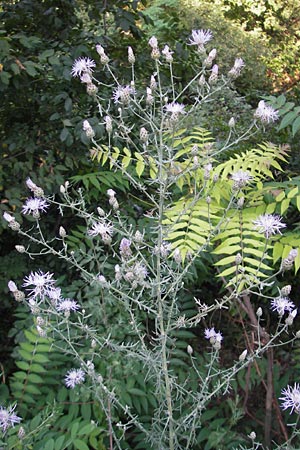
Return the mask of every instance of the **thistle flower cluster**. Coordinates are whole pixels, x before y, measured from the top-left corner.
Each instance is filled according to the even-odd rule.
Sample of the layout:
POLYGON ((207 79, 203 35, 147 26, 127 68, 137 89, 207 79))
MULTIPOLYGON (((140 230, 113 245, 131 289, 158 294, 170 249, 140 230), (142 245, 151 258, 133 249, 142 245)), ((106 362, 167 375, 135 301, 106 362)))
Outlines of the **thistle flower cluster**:
POLYGON ((92 73, 96 65, 95 61, 89 58, 82 57, 75 60, 72 68, 71 73, 73 77, 80 77, 81 82, 86 85, 87 93, 92 96, 96 94, 98 90, 97 86, 93 82, 92 73))
MULTIPOLYGON (((63 298, 61 289, 55 286, 56 280, 53 278, 55 274, 48 272, 44 272, 40 270, 35 272, 30 272, 30 274, 24 278, 24 282, 22 286, 27 292, 26 296, 24 291, 20 291, 14 281, 10 280, 8 283, 9 290, 17 301, 22 301, 27 299, 31 312, 35 315, 40 313, 41 306, 48 300, 57 312, 63 312, 67 318, 71 311, 76 311, 80 308, 78 304, 75 300, 68 298, 63 298)), ((37 329, 40 335, 45 335, 46 331, 41 329, 41 321, 39 321, 37 329)))

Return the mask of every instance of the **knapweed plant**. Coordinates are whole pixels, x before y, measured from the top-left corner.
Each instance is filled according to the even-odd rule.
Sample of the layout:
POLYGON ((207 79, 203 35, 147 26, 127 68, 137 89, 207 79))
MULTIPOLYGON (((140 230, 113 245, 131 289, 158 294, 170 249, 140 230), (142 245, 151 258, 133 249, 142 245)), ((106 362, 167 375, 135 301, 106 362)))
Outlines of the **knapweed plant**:
MULTIPOLYGON (((74 62, 71 74, 86 87, 87 94, 93 98, 98 116, 83 121, 83 133, 90 146, 90 155, 101 168, 120 174, 130 187, 128 197, 112 185, 96 206, 86 204, 84 189, 76 190, 68 181, 60 187, 61 199, 48 195, 30 177, 25 182, 32 195, 25 201, 21 213, 30 220, 29 228, 18 222, 13 212, 6 211, 3 218, 22 240, 15 249, 33 259, 35 266, 22 281, 9 280, 8 287, 15 300, 25 304, 32 323, 25 332, 30 345, 21 349, 20 376, 12 380, 12 395, 17 404, 3 406, 0 412, 0 426, 11 448, 32 443, 34 449, 46 448, 45 442, 51 438, 56 448, 153 449, 157 450, 263 448, 256 440, 253 420, 247 425, 247 399, 252 378, 265 367, 263 403, 264 416, 260 434, 266 448, 272 447, 274 420, 279 420, 284 430, 282 434, 290 444, 295 434, 287 434, 273 388, 274 349, 286 345, 291 346, 300 334, 293 328, 298 309, 290 298, 291 287, 284 283, 285 272, 299 266, 296 235, 290 235, 290 241, 283 240, 286 227, 283 215, 299 194, 292 182, 284 188, 289 195, 278 197, 278 189, 267 203, 264 197, 272 191, 273 174, 287 158, 287 148, 263 142, 252 149, 240 151, 240 144, 277 120, 277 111, 261 100, 246 129, 238 135, 235 116, 229 120, 227 138, 215 141, 210 131, 201 127, 199 111, 203 114, 206 104, 213 102, 218 92, 230 88, 243 69, 244 61, 238 57, 227 74, 219 74, 216 49, 208 50, 213 34, 208 30, 193 30, 187 47, 199 58, 194 77, 184 87, 176 77, 173 52, 167 45, 162 49, 154 36, 148 41, 154 73, 147 80, 136 77, 134 51, 128 47, 128 79, 119 80, 105 48, 100 44, 96 46, 99 62, 83 56, 74 62), (63 364, 56 367, 56 385, 73 394, 72 402, 96 404, 85 424, 85 431, 63 432, 66 422, 55 428, 55 420, 61 420, 60 396, 50 398, 59 411, 43 432, 25 428, 32 401, 39 396, 43 367, 54 371, 51 353, 64 355, 63 364), (208 265, 220 289, 199 299, 187 287, 203 265, 208 265), (53 273, 47 266, 36 267, 42 256, 61 260, 64 273, 53 273), (45 236, 43 220, 49 213, 57 215, 59 224, 53 236, 45 236), (230 332, 233 319, 242 336, 236 345, 230 332), (46 346, 49 356, 35 360, 41 346, 46 346), (135 201, 135 217, 128 205, 135 201), (272 318, 271 324, 265 321, 269 310, 272 318)), ((300 389, 297 383, 284 389, 281 394, 282 408, 300 414, 300 389)), ((39 409, 49 412, 49 398, 39 409)), ((80 424, 80 409, 71 417, 80 424)))

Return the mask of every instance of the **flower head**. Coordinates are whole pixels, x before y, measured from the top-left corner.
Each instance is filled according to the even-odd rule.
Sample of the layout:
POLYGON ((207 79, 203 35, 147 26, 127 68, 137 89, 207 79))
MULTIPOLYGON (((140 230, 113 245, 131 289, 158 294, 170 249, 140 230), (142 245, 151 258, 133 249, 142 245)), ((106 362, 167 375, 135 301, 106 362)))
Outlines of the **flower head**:
POLYGON ((88 230, 88 234, 91 236, 96 236, 100 235, 102 238, 103 239, 108 236, 112 236, 113 232, 113 226, 107 223, 103 222, 94 222, 90 230, 88 230))
POLYGON ((143 282, 147 276, 148 274, 148 272, 146 266, 140 262, 136 262, 133 267, 132 270, 138 282, 143 282))
POLYGON ((61 290, 60 288, 56 288, 56 287, 51 286, 46 290, 45 294, 51 301, 51 302, 55 304, 62 299, 62 295, 61 290))
POLYGON ((85 374, 83 370, 81 369, 72 369, 68 371, 65 377, 65 383, 68 388, 70 388, 74 389, 76 385, 78 385, 84 382, 85 378, 85 374))
POLYGON ((59 302, 59 303, 56 308, 58 312, 59 311, 66 312, 75 311, 79 309, 80 307, 76 301, 68 298, 66 298, 59 302))
POLYGON ((172 249, 171 243, 163 241, 160 247, 156 246, 155 245, 154 252, 157 256, 158 255, 160 254, 163 258, 167 258, 172 249))
POLYGON ((291 408, 290 415, 295 409, 295 412, 299 414, 300 412, 300 387, 299 383, 295 383, 293 387, 289 385, 284 389, 281 391, 282 397, 279 398, 282 402, 281 408, 284 410, 291 408))
POLYGON ((88 120, 84 120, 83 123, 83 127, 82 125, 83 130, 88 138, 92 139, 95 135, 95 133, 88 120))
POLYGON ((259 233, 263 233, 267 239, 272 235, 277 233, 281 234, 280 230, 281 228, 285 228, 286 226, 285 224, 281 222, 281 217, 276 215, 269 214, 259 215, 258 219, 254 220, 253 222, 255 226, 256 227, 253 227, 258 229, 259 233))
POLYGON ((215 331, 214 327, 210 329, 205 329, 205 330, 204 334, 205 338, 209 340, 215 350, 220 350, 221 346, 221 343, 223 339, 223 337, 221 333, 215 331))
POLYGON ((34 218, 39 218, 39 215, 40 211, 45 212, 49 205, 44 198, 35 197, 33 198, 28 198, 22 208, 22 213, 25 214, 33 214, 34 218))
POLYGON ((135 94, 135 89, 129 85, 123 86, 120 85, 114 90, 113 97, 115 103, 120 103, 126 105, 128 105, 131 99, 131 96, 135 94))
POLYGON ((95 61, 87 57, 81 57, 77 59, 76 59, 72 67, 71 73, 73 77, 81 76, 85 73, 91 74, 93 70, 93 69, 96 65, 95 61))
POLYGON ((14 216, 13 216, 7 212, 5 211, 3 214, 3 219, 9 223, 13 221, 15 221, 15 220, 14 216))
POLYGON ((242 69, 245 65, 245 64, 242 58, 236 58, 233 66, 228 73, 228 75, 234 78, 238 77, 239 76, 242 69))
POLYGON ((253 176, 249 173, 251 172, 245 171, 240 170, 232 174, 231 178, 234 182, 234 186, 238 188, 241 188, 248 184, 253 178, 253 176))
POLYGON ((152 36, 149 40, 148 42, 152 49, 155 48, 159 47, 158 46, 158 42, 156 37, 154 36, 152 36))
POLYGON ((165 45, 164 50, 163 48, 162 53, 165 57, 166 61, 167 62, 171 63, 173 60, 172 54, 175 52, 171 51, 168 45, 165 45))
POLYGON ((184 111, 185 106, 176 102, 172 102, 164 106, 165 110, 173 114, 182 114, 186 113, 184 111))
POLYGON ((33 192, 39 187, 28 177, 26 180, 26 184, 29 189, 33 192))
POLYGON ((206 339, 210 340, 210 342, 215 341, 221 342, 223 339, 222 335, 220 332, 216 332, 214 326, 213 328, 207 329, 205 329, 204 335, 206 339))
POLYGON ((281 316, 283 316, 286 311, 290 313, 293 309, 294 311, 295 306, 293 302, 288 299, 290 298, 284 297, 279 297, 274 299, 271 302, 271 309, 274 311, 279 312, 277 313, 281 316))
POLYGON ((197 45, 200 52, 204 52, 204 45, 211 40, 213 36, 211 31, 210 30, 206 30, 200 29, 202 30, 192 30, 192 38, 191 36, 189 45, 197 45))
POLYGON ((0 407, 0 427, 2 430, 4 434, 9 427, 14 427, 14 425, 19 423, 22 419, 15 414, 14 411, 16 407, 16 405, 14 406, 10 406, 9 408, 5 408, 1 406, 0 407))
POLYGON ((273 108, 272 106, 266 104, 264 100, 261 100, 259 103, 257 108, 254 114, 254 117, 260 119, 262 123, 266 123, 275 122, 279 117, 278 111, 273 108))
POLYGON ((18 291, 17 285, 11 280, 8 283, 8 287, 10 291, 10 292, 14 293, 14 292, 18 291))
POLYGON ((132 252, 130 248, 132 242, 126 238, 122 238, 121 242, 120 243, 120 252, 121 256, 125 258, 129 258, 131 256, 132 252))
POLYGON ((48 294, 48 290, 52 288, 55 282, 53 279, 53 274, 47 272, 45 273, 41 271, 32 272, 26 277, 24 279, 23 287, 28 288, 29 293, 30 297, 34 298, 39 297, 43 297, 48 294))

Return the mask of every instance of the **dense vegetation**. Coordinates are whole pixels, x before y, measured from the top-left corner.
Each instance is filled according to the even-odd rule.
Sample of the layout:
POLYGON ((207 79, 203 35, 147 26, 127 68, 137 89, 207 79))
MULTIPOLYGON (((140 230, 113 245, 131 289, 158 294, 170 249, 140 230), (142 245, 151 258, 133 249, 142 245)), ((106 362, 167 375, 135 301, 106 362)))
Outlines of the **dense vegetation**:
MULTIPOLYGON (((181 326, 171 329, 166 346, 171 372, 181 386, 174 401, 174 422, 178 427, 178 441, 161 442, 161 449, 186 448, 198 449, 271 448, 298 449, 299 437, 286 425, 296 419, 279 408, 280 391, 297 380, 300 364, 297 316, 289 325, 292 347, 270 347, 271 337, 280 331, 277 318, 264 302, 262 325, 256 312, 263 299, 275 298, 287 285, 292 288, 283 296, 296 304, 299 282, 295 276, 300 266, 300 255, 291 260, 292 270, 281 271, 292 250, 299 248, 300 170, 298 135, 300 129, 299 61, 299 1, 195 0, 140 1, 22 0, 3 3, 0 10, 0 89, 1 93, 0 128, 2 154, 0 176, 1 210, 22 225, 21 233, 14 232, 10 218, 0 223, 1 255, 1 368, 0 405, 4 408, 17 402, 16 413, 22 417, 21 425, 4 432, 2 448, 63 449, 153 449, 165 431, 161 423, 166 407, 157 392, 159 383, 154 384, 156 359, 149 364, 150 349, 159 341, 157 318, 148 299, 157 295, 157 286, 143 298, 137 294, 138 309, 135 323, 127 304, 120 307, 105 283, 100 289, 89 275, 104 270, 111 279, 116 276, 115 258, 127 230, 143 229, 144 242, 167 240, 182 264, 187 260, 183 288, 174 282, 181 326), (155 35, 161 47, 170 45, 177 92, 183 91, 179 101, 195 113, 182 115, 179 127, 163 135, 164 145, 177 150, 161 166, 155 162, 154 136, 159 120, 149 129, 148 117, 125 108, 124 123, 117 105, 111 101, 112 73, 120 86, 127 85, 135 65, 135 83, 132 96, 146 91, 151 75, 159 73, 162 87, 168 84, 169 68, 165 63, 153 69, 148 42, 155 35), (86 336, 78 324, 73 329, 50 314, 47 318, 53 327, 50 335, 43 334, 44 323, 29 313, 26 302, 15 302, 11 294, 17 292, 7 281, 20 280, 41 268, 58 276, 57 282, 67 299, 75 298, 91 316, 86 336), (238 57, 246 63, 240 75, 227 81, 221 77, 184 89, 198 69, 199 54, 191 52, 191 30, 210 29, 214 38, 208 50, 217 49, 218 72, 227 75, 238 57), (193 409, 188 396, 211 371, 226 377, 231 363, 237 359, 238 374, 219 395, 205 400, 198 426, 194 418, 180 428, 180 408, 193 409), (37 241, 29 244, 29 228, 37 236, 36 218, 20 213, 30 189, 33 193, 39 185, 53 202, 43 220, 43 235, 52 235, 54 251, 41 250, 37 241), (86 57, 98 63, 103 55, 95 48, 99 43, 109 57, 110 70, 100 70, 98 98, 71 73, 75 58, 86 57), (72 370, 76 362, 65 335, 96 364, 90 371, 91 386, 68 389, 63 382, 67 369, 72 370), (118 230, 116 245, 110 249, 91 238, 95 214, 99 206, 118 230), (251 224, 259 214, 280 214, 286 225, 286 232, 265 243, 251 224), (276 123, 253 128, 241 139, 226 139, 242 135, 253 121, 253 114, 262 98, 279 113, 276 123), (219 356, 202 350, 207 346, 202 326, 222 329, 225 341, 219 356), (158 223, 153 225, 158 195, 165 186, 164 176, 172 177, 158 223), (122 358, 123 347, 132 353, 138 341, 145 343, 144 360, 122 358), (105 212, 108 192, 116 192, 120 216, 105 212), (261 349, 253 330, 261 330, 265 350, 242 367, 246 356, 261 349), (233 173, 247 173, 252 184, 233 187, 233 173), (77 263, 60 257, 57 239, 65 242, 77 263), (207 88, 210 101, 194 106, 196 91, 207 88), (121 121, 117 132, 110 134, 106 113, 121 121), (252 276, 273 281, 254 290, 247 283, 254 283, 252 276), (193 320, 204 305, 214 314, 193 320), (127 59, 127 46, 134 48, 135 63, 127 59), (246 260, 242 271, 236 258, 237 251, 246 260), (191 423, 195 428, 195 437, 187 437, 191 423), (132 122, 131 135, 125 129, 125 120, 132 122), (210 161, 214 161, 214 182, 210 176, 210 161), (230 217, 230 225, 224 225, 222 217, 230 217), (98 338, 88 343, 96 328, 98 338), (63 214, 54 214, 58 203, 63 214), (191 375, 191 367, 197 366, 196 375, 191 375), (208 245, 205 240, 215 226, 208 245), (227 308, 215 308, 224 301, 227 308), (159 225, 167 231, 159 235, 159 225), (132 411, 129 423, 127 407, 132 411), (78 267, 85 268, 79 277, 78 267)), ((178 268, 162 256, 161 268, 167 279, 178 268)), ((157 264, 158 253, 147 254, 143 247, 139 254, 150 264, 157 264)), ((121 261, 125 268, 130 250, 121 248, 121 261)), ((109 204, 114 211, 115 195, 109 195, 109 204)), ((212 66, 201 68, 206 77, 212 66)), ((281 336, 282 342, 288 342, 287 333, 281 336)), ((0 412, 0 428, 4 428, 0 412)))

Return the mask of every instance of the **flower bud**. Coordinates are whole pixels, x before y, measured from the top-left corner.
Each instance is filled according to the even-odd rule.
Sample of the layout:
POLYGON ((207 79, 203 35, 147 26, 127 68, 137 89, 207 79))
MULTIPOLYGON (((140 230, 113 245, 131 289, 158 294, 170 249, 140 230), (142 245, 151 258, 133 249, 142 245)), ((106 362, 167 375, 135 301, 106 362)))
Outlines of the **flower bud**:
POLYGON ((111 117, 107 115, 104 119, 106 124, 106 131, 110 134, 112 131, 112 121, 111 117))
POLYGON ((219 176, 216 172, 213 176, 213 182, 216 183, 218 181, 219 177, 219 176))
POLYGON ((142 243, 143 241, 143 236, 142 234, 138 229, 135 233, 134 237, 134 241, 138 243, 142 243))
POLYGON ((115 196, 116 194, 116 192, 112 189, 108 189, 107 192, 106 191, 108 197, 110 197, 110 198, 115 196))
POLYGON ((215 84, 217 82, 218 78, 218 65, 215 64, 212 68, 211 73, 211 74, 208 80, 209 84, 215 84))
POLYGON ((148 132, 143 126, 140 130, 140 138, 142 142, 147 143, 148 141, 148 136, 149 138, 148 132))
POLYGON ((155 79, 155 77, 156 76, 152 75, 150 81, 150 89, 153 91, 157 89, 157 83, 155 79))
POLYGON ((173 256, 174 259, 177 264, 180 264, 182 262, 182 258, 181 253, 179 249, 180 248, 176 248, 174 251, 173 256))
POLYGON ((193 350, 192 346, 188 345, 187 348, 187 352, 190 356, 191 355, 193 354, 193 350))
POLYGON ((15 249, 20 253, 24 253, 26 251, 24 246, 22 245, 15 245, 15 249))
POLYGON ((16 301, 19 302, 23 301, 25 299, 25 295, 24 292, 18 290, 14 292, 13 291, 13 295, 16 301))
POLYGON ((87 137, 91 139, 92 138, 95 136, 95 133, 90 124, 88 121, 89 120, 84 120, 83 123, 83 130, 84 130, 87 137))
POLYGON ((198 83, 200 87, 205 86, 206 83, 205 76, 202 74, 199 78, 198 83))
POLYGON ((8 287, 10 292, 14 293, 14 292, 18 291, 17 285, 11 280, 8 283, 8 287))
POLYGON ((256 438, 256 434, 253 430, 249 435, 249 437, 251 440, 255 440, 256 438))
POLYGON ((280 291, 282 297, 288 297, 291 291, 291 285, 287 285, 283 287, 282 288, 280 291))
POLYGON ((242 262, 242 256, 239 252, 235 257, 235 263, 237 266, 241 264, 242 262))
POLYGON ((67 234, 65 229, 63 228, 65 227, 60 226, 59 229, 59 236, 63 239, 65 238, 67 234))
POLYGON ((16 220, 12 220, 14 221, 9 222, 9 225, 8 226, 14 231, 19 231, 21 226, 20 225, 16 220))
POLYGON ((296 333, 296 335, 295 335, 298 340, 300 337, 300 331, 299 329, 296 333))
POLYGON ((45 322, 44 320, 41 316, 37 316, 36 321, 37 325, 42 326, 46 323, 45 322))
POLYGON ((234 128, 235 126, 235 121, 234 117, 231 117, 231 118, 228 123, 228 125, 230 128, 234 128))
POLYGON ((128 50, 128 61, 130 64, 134 64, 135 62, 135 57, 132 49, 129 45, 128 50))
POLYGON ((100 217, 105 217, 105 212, 101 207, 97 207, 97 213, 98 213, 100 217))
POLYGON ((151 53, 151 57, 152 59, 157 60, 160 58, 160 52, 158 48, 153 48, 151 53))
POLYGON ((26 433, 25 432, 24 428, 21 426, 18 431, 18 438, 21 440, 24 438, 26 433))
POLYGON ((37 324, 36 330, 37 328, 38 335, 42 337, 46 337, 47 335, 47 334, 46 330, 45 330, 38 325, 37 324))
POLYGON ((260 318, 262 316, 263 312, 261 307, 259 307, 256 312, 257 317, 260 318))
POLYGON ((240 197, 237 202, 237 204, 238 208, 242 208, 243 207, 245 198, 244 197, 240 197))
POLYGON ((95 96, 97 94, 98 90, 97 86, 95 84, 91 83, 89 83, 88 85, 87 83, 86 90, 87 94, 91 96, 95 96))
POLYGON ((197 144, 193 145, 193 146, 191 150, 191 155, 193 156, 197 156, 199 151, 199 148, 197 144))
POLYGON ((246 348, 241 354, 239 357, 239 361, 241 361, 241 362, 245 360, 247 355, 247 351, 248 352, 246 348))

